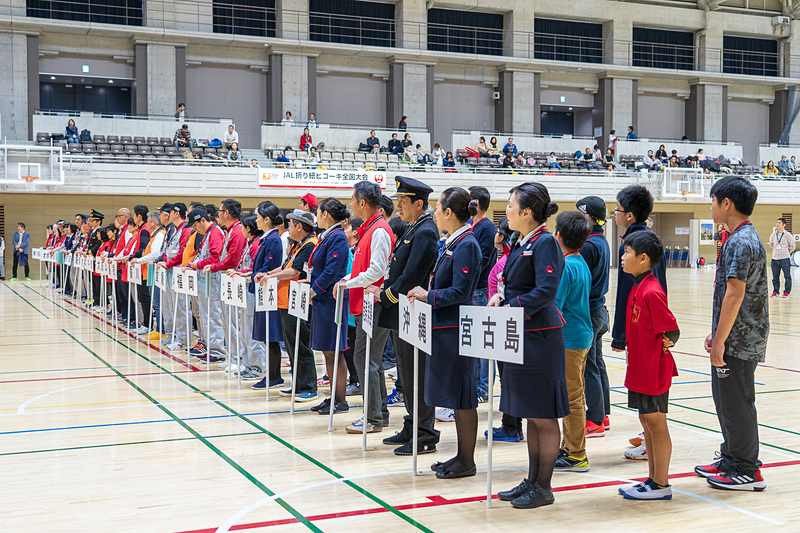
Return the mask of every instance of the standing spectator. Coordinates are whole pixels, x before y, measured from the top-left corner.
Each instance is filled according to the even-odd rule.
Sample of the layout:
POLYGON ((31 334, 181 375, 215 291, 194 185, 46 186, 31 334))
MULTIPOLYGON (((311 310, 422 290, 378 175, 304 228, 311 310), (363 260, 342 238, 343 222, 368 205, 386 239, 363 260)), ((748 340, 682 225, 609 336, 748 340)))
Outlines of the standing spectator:
POLYGON ((286 111, 285 116, 285 118, 281 121, 281 125, 287 127, 292 127, 295 125, 294 120, 290 117, 292 117, 292 113, 290 111, 286 111))
POLYGON ((187 124, 182 124, 181 128, 178 130, 176 132, 173 139, 173 143, 175 147, 179 153, 185 150, 191 150, 194 143, 191 139, 191 135, 187 124))
POLYGON ((234 130, 236 129, 232 124, 228 126, 227 131, 225 135, 225 140, 224 144, 225 148, 230 150, 235 142, 238 146, 239 140, 238 132, 234 130))
POLYGON ((238 143, 233 143, 230 150, 228 152, 227 156, 228 166, 240 166, 243 160, 242 152, 239 150, 238 143))
POLYGON ((507 144, 503 147, 503 153, 508 153, 510 150, 514 158, 515 156, 516 158, 518 150, 515 144, 514 145, 513 137, 509 137, 508 140, 507 144))
POLYGON ((13 241, 14 251, 12 271, 12 277, 10 281, 17 281, 17 270, 18 266, 23 266, 25 271, 25 281, 31 281, 29 274, 28 256, 30 252, 30 233, 26 231, 26 227, 24 223, 20 222, 17 226, 17 231, 13 236, 13 241))
POLYGON ((391 153, 395 155, 399 155, 402 151, 401 143, 397 138, 397 134, 393 133, 391 139, 388 144, 388 149, 391 153))
POLYGON ((441 147, 439 143, 434 143, 434 150, 431 156, 434 164, 441 165, 446 155, 445 151, 441 147))
POLYGON ((5 246, 5 242, 2 236, 0 236, 0 280, 5 281, 5 271, 4 260, 5 246))
POLYGON ((551 152, 549 156, 547 157, 547 161, 549 168, 554 169, 562 169, 561 165, 558 161, 556 157, 554 152, 551 152))
POLYGON ((184 103, 179 103, 177 110, 174 116, 177 121, 182 123, 188 121, 188 116, 186 112, 186 107, 184 103))
POLYGON ((634 127, 629 125, 626 140, 631 141, 636 141, 639 139, 638 138, 634 132, 634 127))
POLYGON ((306 128, 317 128, 319 127, 314 113, 309 114, 309 120, 307 121, 306 128))
POLYGON ((408 126, 408 117, 404 115, 401 119, 398 126, 398 130, 402 131, 406 131, 408 126))
POLYGON ((66 133, 65 135, 68 143, 72 144, 76 144, 80 143, 79 134, 77 127, 73 119, 69 119, 68 124, 66 128, 66 133))
POLYGON ((370 136, 366 139, 366 143, 369 148, 372 152, 378 152, 381 146, 379 139, 376 135, 375 129, 370 131, 370 136))
POLYGON ((616 145, 618 138, 615 133, 615 130, 611 130, 608 137, 608 147, 613 151, 611 152, 615 154, 616 150, 616 145))
POLYGON ((725 224, 719 224, 717 233, 713 236, 716 244, 717 250, 717 262, 718 264, 722 247, 730 234, 725 224))
POLYGON ((783 297, 788 299, 792 286, 792 282, 790 256, 795 249, 795 243, 794 236, 785 230, 786 222, 785 218, 778 218, 775 229, 769 237, 769 243, 772 248, 772 257, 771 266, 773 278, 772 280, 773 288, 772 297, 778 297, 780 286, 780 275, 782 271, 784 275, 784 288, 783 297))
POLYGON ((303 133, 300 139, 300 150, 305 151, 311 149, 313 141, 307 126, 303 131, 303 133))

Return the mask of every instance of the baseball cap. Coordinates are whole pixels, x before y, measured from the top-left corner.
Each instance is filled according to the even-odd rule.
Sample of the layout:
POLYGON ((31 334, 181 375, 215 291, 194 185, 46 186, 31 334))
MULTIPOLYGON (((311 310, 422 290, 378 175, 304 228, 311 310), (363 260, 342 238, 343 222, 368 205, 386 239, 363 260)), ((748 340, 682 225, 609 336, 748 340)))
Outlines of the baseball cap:
POLYGON ((582 212, 597 220, 601 225, 605 222, 607 215, 607 208, 604 200, 596 196, 588 196, 581 199, 576 203, 576 207, 582 212))
POLYGON ((303 196, 299 196, 297 197, 305 201, 312 210, 316 210, 318 202, 317 199, 315 195, 311 193, 308 193, 303 196))
POLYGON ((187 224, 191 226, 192 225, 201 220, 206 220, 208 215, 207 211, 203 209, 195 208, 187 216, 187 224))

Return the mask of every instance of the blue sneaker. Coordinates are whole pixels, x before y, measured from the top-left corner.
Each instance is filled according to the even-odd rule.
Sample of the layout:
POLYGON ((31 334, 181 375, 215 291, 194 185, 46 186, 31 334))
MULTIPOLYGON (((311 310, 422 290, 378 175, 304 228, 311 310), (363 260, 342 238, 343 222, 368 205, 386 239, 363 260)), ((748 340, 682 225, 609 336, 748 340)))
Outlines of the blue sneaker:
MULTIPOLYGON (((515 428, 505 427, 507 426, 500 426, 492 429, 494 441, 515 442, 523 441, 524 435, 515 428)), ((488 430, 483 433, 488 440, 488 430)))
POLYGON ((295 395, 295 401, 300 402, 307 402, 315 400, 319 395, 315 392, 303 392, 295 395))
POLYGON ((404 397, 402 392, 398 392, 396 387, 392 392, 387 398, 387 406, 404 406, 404 397))

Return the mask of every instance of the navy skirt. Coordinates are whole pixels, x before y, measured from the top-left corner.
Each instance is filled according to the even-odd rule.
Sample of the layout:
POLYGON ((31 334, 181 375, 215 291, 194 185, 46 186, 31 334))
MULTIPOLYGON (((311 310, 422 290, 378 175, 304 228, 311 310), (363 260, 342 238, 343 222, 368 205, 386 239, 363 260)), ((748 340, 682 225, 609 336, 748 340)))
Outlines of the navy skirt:
POLYGON ((283 332, 280 311, 271 311, 267 312, 261 311, 254 313, 253 328, 253 333, 252 338, 257 341, 262 342, 267 342, 265 338, 265 326, 266 314, 269 313, 269 335, 268 342, 283 342, 283 332))
MULTIPOLYGON (((426 405, 456 409, 476 409, 478 404, 477 395, 477 385, 475 375, 475 363, 473 358, 459 355, 459 327, 447 327, 443 328, 432 329, 432 353, 428 357, 425 375, 425 386, 424 397, 426 405)), ((412 383, 403 383, 404 391, 411 391, 412 383)))
MULTIPOLYGON (((336 346, 337 325, 335 324, 336 300, 330 296, 330 298, 312 299, 312 310, 310 323, 311 331, 311 337, 310 346, 313 350, 335 352, 336 346)), ((348 328, 346 311, 344 311, 342 323, 339 327, 341 331, 340 337, 339 348, 340 352, 347 350, 347 340, 348 328)), ((343 304, 343 310, 349 309, 349 302, 346 297, 343 304)))
POLYGON ((525 332, 524 364, 504 363, 501 378, 501 390, 500 411, 508 415, 521 418, 536 418, 551 419, 562 418, 570 413, 565 374, 565 352, 562 328, 525 332))

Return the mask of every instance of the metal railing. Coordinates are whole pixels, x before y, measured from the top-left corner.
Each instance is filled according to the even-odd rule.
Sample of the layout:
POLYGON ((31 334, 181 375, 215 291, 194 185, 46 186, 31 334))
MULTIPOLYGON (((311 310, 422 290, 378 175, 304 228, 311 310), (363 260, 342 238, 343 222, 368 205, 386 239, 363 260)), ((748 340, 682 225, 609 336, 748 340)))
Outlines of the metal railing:
POLYGON ((721 50, 722 73, 774 77, 780 75, 779 62, 779 54, 766 52, 733 50, 721 50))
POLYGON ((529 46, 532 37, 533 42, 532 57, 529 50, 529 56, 536 59, 588 63, 603 63, 604 40, 600 38, 554 34, 536 33, 531 33, 528 37, 529 46))
MULTIPOLYGON (((134 120, 164 120, 177 123, 180 122, 172 115, 163 115, 155 114, 143 115, 123 114, 91 113, 90 118, 104 118, 134 120)), ((65 110, 54 110, 36 109, 33 115, 49 116, 72 117, 87 117, 87 111, 65 110)), ((201 117, 191 116, 182 122, 191 123, 209 123, 218 124, 224 121, 229 121, 233 122, 233 120, 228 118, 206 117, 201 117)))
POLYGON ((276 10, 274 7, 247 5, 213 1, 213 33, 219 33, 271 37, 275 37, 277 26, 276 10))
POLYGON ((50 0, 27 0, 26 11, 27 16, 31 17, 57 19, 75 21, 123 25, 142 26, 144 18, 143 0, 125 0, 124 5, 120 1, 110 0, 84 0, 80 1, 60 0, 56 1, 50 0))
POLYGON ((433 23, 427 23, 427 50, 485 55, 503 55, 504 30, 500 29, 484 28, 433 23))
MULTIPOLYGON (((372 130, 381 131, 396 131, 400 137, 405 132, 411 133, 415 132, 426 133, 428 132, 427 128, 413 127, 409 127, 405 130, 399 130, 395 127, 380 126, 357 124, 338 123, 334 124, 325 123, 318 121, 319 127, 310 127, 311 133, 319 130, 332 129, 353 129, 368 132, 372 130)), ((308 120, 302 119, 298 119, 294 121, 294 127, 305 128, 308 120)), ((276 122, 262 121, 262 125, 267 126, 283 126, 282 122, 276 122)))
POLYGON ((693 46, 637 41, 630 42, 630 51, 629 56, 631 60, 631 65, 635 67, 658 68, 662 69, 683 70, 695 70, 695 47, 693 46))
POLYGON ((308 31, 309 39, 313 41, 349 44, 369 46, 395 47, 396 22, 392 19, 365 17, 317 12, 308 12, 308 31))
POLYGON ((588 140, 592 142, 595 138, 590 136, 563 134, 564 135, 546 134, 519 131, 514 133, 502 132, 487 132, 476 130, 453 130, 453 135, 473 135, 477 138, 483 136, 488 140, 492 137, 497 137, 499 142, 501 140, 505 141, 509 137, 518 138, 536 138, 559 139, 588 140))

